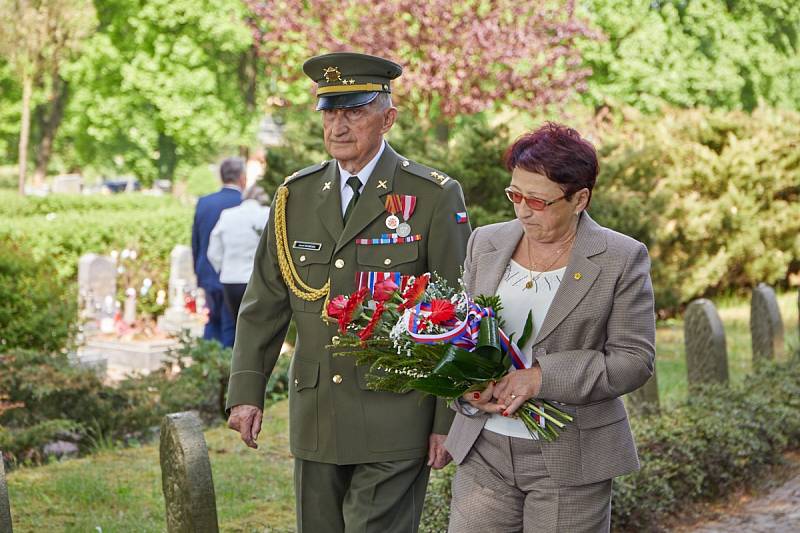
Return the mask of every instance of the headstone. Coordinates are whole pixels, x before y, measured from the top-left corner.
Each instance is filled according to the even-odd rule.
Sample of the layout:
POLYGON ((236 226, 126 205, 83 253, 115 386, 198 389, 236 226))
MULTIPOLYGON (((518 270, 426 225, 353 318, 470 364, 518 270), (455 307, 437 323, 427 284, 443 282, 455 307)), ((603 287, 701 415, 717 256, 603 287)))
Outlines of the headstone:
POLYGON ((0 451, 0 532, 6 533, 12 533, 12 522, 10 508, 10 504, 7 486, 5 478, 4 465, 2 451, 0 451))
POLYGON ((708 383, 714 383, 727 384, 729 379, 726 340, 723 325, 714 305, 709 299, 698 299, 690 303, 687 308, 684 319, 684 337, 689 388, 708 383))
POLYGON ((80 194, 82 190, 83 181, 81 176, 76 174, 57 175, 53 180, 52 191, 53 193, 72 194, 80 194))
POLYGON ((114 310, 113 304, 116 298, 116 281, 117 275, 116 264, 111 258, 95 254, 86 254, 79 259, 78 272, 79 302, 82 314, 89 319, 100 320, 105 317, 113 316, 114 310))
POLYGON ((178 245, 173 248, 170 257, 169 294, 169 303, 171 308, 183 308, 185 295, 194 291, 197 287, 196 277, 194 271, 192 249, 188 246, 182 245, 178 245))
POLYGON ((88 339, 84 345, 79 347, 77 351, 77 363, 83 366, 94 366, 98 372, 102 372, 105 378, 112 382, 120 381, 131 374, 136 373, 146 375, 161 368, 169 358, 169 351, 177 346, 178 342, 175 338, 135 340, 113 339, 94 337, 88 339))
POLYGON ((773 360, 783 356, 784 348, 784 337, 783 324, 774 290, 768 284, 760 283, 753 291, 751 299, 751 307, 750 324, 753 360, 753 366, 756 367, 761 360, 773 360))
POLYGON ((202 336, 204 325, 202 317, 191 314, 185 307, 185 296, 195 295, 198 291, 196 278, 194 271, 192 251, 190 247, 183 245, 177 245, 172 249, 169 282, 169 292, 168 296, 169 306, 158 320, 158 327, 163 331, 176 334, 188 329, 193 336, 202 336))
POLYGON ((657 374, 654 368, 654 372, 650 379, 640 388, 629 394, 629 401, 628 405, 635 414, 645 416, 658 414, 660 410, 660 402, 659 398, 657 374))
POLYGON ((218 532, 218 527, 214 487, 208 452, 202 430, 202 423, 196 414, 188 412, 165 415, 161 425, 160 448, 160 460, 162 472, 162 486, 166 507, 167 531, 171 533, 189 533, 218 532))

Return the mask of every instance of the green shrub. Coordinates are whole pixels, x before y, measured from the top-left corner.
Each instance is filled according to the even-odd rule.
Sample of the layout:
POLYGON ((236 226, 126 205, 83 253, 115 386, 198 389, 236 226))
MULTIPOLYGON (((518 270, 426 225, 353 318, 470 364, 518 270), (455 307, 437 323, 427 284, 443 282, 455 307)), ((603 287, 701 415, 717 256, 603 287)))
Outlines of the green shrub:
POLYGON ((76 301, 76 294, 73 287, 60 283, 55 274, 55 269, 48 259, 35 260, 27 250, 6 240, 0 240, 0 349, 23 347, 47 351, 63 349, 74 333, 77 316, 76 301))
MULTIPOLYGON (((730 492, 733 487, 753 481, 765 466, 780 463, 784 451, 795 449, 800 441, 800 359, 796 357, 788 363, 771 365, 750 377, 745 386, 733 387, 708 386, 693 395, 687 404, 664 412, 659 416, 631 419, 642 468, 638 472, 614 480, 612 518, 613 529, 627 531, 650 531, 667 516, 673 515, 692 502, 716 498, 730 492)), ((453 471, 447 469, 433 474, 423 518, 423 531, 445 531, 448 515, 441 510, 449 508, 450 486, 453 471)))
MULTIPOLYGON (((180 346, 169 353, 163 367, 143 380, 144 385, 158 389, 160 398, 159 404, 162 414, 192 410, 197 411, 203 419, 210 423, 226 418, 225 409, 226 395, 230 372, 231 349, 222 347, 218 342, 192 338, 183 334, 180 346), (174 373, 176 367, 180 372, 174 373)), ((288 396, 288 371, 291 358, 289 354, 280 357, 267 385, 265 398, 267 403, 278 401, 288 396)))
POLYGON ((12 459, 17 462, 41 459, 41 446, 59 434, 70 431, 65 437, 76 442, 82 451, 89 451, 96 441, 124 441, 145 436, 150 428, 158 424, 160 415, 154 394, 134 383, 125 382, 116 387, 106 386, 94 371, 73 365, 66 355, 24 350, 11 350, 0 355, 0 398, 7 407, 0 409, 0 424, 4 429, 2 436, 7 445, 3 451, 13 451, 12 459))

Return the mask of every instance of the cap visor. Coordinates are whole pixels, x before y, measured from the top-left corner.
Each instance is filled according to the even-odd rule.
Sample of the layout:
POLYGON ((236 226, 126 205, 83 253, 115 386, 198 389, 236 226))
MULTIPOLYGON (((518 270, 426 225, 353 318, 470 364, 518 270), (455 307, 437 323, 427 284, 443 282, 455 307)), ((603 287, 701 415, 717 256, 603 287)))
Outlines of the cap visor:
POLYGON ((316 110, 325 110, 341 108, 349 108, 356 107, 368 104, 374 100, 379 93, 377 92, 356 92, 351 93, 332 95, 320 96, 317 105, 316 110))

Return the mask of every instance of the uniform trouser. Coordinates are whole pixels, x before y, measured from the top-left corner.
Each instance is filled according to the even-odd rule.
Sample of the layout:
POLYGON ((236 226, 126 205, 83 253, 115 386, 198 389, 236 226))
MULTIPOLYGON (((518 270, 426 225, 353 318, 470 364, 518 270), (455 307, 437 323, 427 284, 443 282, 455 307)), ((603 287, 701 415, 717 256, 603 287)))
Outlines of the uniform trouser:
POLYGON ((458 466, 452 485, 452 497, 449 533, 550 533, 609 532, 610 525, 612 480, 579 486, 559 486, 549 476, 538 441, 504 436, 484 429, 464 461, 458 466))
POLYGON ((205 326, 203 338, 207 340, 217 340, 225 347, 230 347, 234 345, 235 329, 234 321, 230 312, 224 304, 224 297, 222 287, 215 289, 205 289, 206 305, 208 309, 209 313, 208 321, 205 326))
POLYGON ((296 501, 297 525, 299 533, 415 533, 418 529, 430 470, 425 459, 419 459, 350 465, 337 465, 304 460, 295 458, 294 474, 296 501))

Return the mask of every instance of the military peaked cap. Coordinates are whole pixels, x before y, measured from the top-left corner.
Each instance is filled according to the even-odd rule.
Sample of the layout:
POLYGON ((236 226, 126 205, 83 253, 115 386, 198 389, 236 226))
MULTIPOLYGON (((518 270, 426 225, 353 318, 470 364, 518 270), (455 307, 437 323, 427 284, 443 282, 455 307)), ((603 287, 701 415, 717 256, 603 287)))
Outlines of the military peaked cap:
POLYGON ((380 92, 391 93, 390 81, 400 76, 402 72, 402 66, 383 58, 364 54, 347 52, 337 52, 314 57, 304 62, 303 71, 317 84, 318 110, 355 107, 368 104, 374 100, 380 92))

